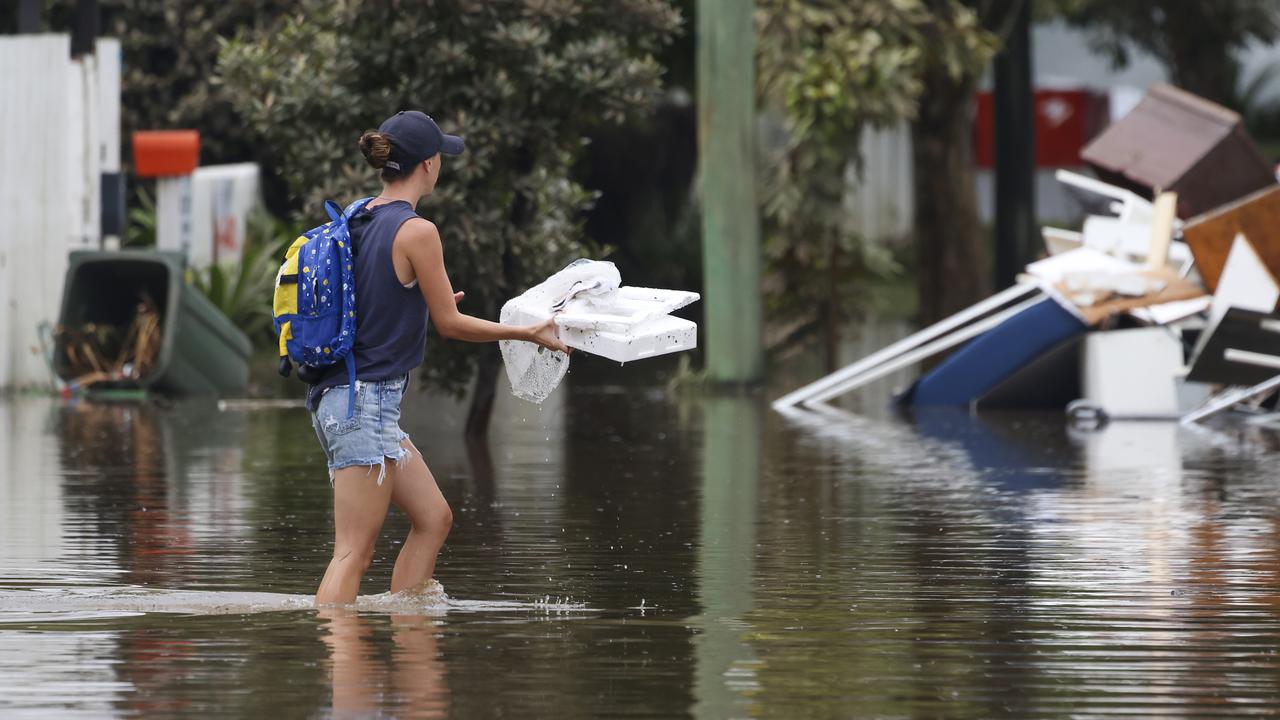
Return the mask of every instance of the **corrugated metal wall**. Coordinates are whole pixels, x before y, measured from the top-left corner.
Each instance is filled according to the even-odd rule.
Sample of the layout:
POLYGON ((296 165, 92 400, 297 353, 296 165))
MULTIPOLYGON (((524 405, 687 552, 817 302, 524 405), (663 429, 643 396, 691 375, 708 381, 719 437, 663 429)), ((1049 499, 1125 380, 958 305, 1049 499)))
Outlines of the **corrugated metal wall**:
MULTIPOLYGON (((99 246, 100 195, 100 169, 104 154, 99 67, 93 55, 74 61, 70 58, 70 41, 67 35, 0 36, 0 175, 0 387, 49 386, 53 378, 42 353, 42 341, 57 319, 69 250, 99 246)), ((119 44, 108 40, 99 49, 118 53, 119 44)))
POLYGON ((869 129, 864 131, 861 143, 863 166, 860 174, 851 166, 849 175, 850 191, 848 200, 850 212, 862 237, 870 242, 881 243, 898 241, 908 236, 912 229, 914 207, 913 196, 912 145, 909 125, 905 122, 888 129, 869 129))

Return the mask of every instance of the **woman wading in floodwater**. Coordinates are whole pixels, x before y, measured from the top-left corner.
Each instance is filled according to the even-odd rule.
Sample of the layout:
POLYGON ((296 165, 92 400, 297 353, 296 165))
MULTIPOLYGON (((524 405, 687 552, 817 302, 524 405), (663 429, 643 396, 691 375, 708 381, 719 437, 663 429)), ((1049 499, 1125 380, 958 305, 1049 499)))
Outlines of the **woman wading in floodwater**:
POLYGON ((381 170, 382 192, 350 220, 356 284, 357 331, 353 349, 357 371, 355 412, 348 418, 348 379, 340 364, 308 389, 307 406, 327 458, 334 489, 335 549, 316 596, 317 604, 351 603, 356 597, 362 577, 368 566, 390 502, 409 516, 413 525, 394 565, 391 592, 423 592, 432 578, 438 554, 450 530, 453 515, 419 451, 399 427, 400 405, 413 370, 423 362, 428 315, 441 336, 475 343, 511 339, 534 342, 549 349, 567 352, 552 321, 529 327, 505 326, 460 313, 456 306, 463 294, 454 292, 445 268, 441 238, 435 225, 415 213, 416 204, 432 192, 440 175, 442 154, 457 155, 463 151, 463 139, 444 134, 431 118, 418 111, 403 111, 385 120, 376 132, 365 132, 358 144, 370 165, 381 170))

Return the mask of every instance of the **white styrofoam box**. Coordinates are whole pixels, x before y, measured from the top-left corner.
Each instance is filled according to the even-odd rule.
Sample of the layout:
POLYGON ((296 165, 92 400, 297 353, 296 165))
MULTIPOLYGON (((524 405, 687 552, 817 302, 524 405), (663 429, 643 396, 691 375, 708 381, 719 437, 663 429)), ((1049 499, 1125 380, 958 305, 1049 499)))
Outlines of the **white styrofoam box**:
POLYGON ((570 301, 556 318, 562 340, 570 347, 621 362, 625 362, 695 348, 697 341, 696 323, 667 314, 699 300, 699 294, 686 291, 633 287, 620 287, 615 291, 601 295, 582 295, 570 301))
POLYGON ((697 301, 700 296, 695 292, 626 286, 602 295, 581 295, 568 302, 558 318, 558 324, 562 327, 570 327, 587 330, 611 330, 620 331, 677 310, 697 301))
POLYGON ((1179 379, 1183 372, 1183 356, 1182 343, 1175 331, 1167 328, 1155 327, 1089 333, 1083 343, 1082 386, 1084 398, 1102 409, 1112 418, 1166 418, 1179 416, 1179 379))
POLYGON ((697 325, 691 321, 668 315, 661 315, 623 329, 600 329, 573 325, 574 317, 557 316, 561 340, 569 347, 620 362, 626 362, 696 348, 697 344, 697 325))

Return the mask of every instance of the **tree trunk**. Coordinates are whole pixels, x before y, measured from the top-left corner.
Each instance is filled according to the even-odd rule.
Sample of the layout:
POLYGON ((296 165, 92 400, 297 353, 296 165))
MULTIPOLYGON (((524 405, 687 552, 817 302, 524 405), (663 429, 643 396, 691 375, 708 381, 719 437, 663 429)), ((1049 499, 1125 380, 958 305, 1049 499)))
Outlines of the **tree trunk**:
MULTIPOLYGON (((487 343, 478 361, 473 394, 466 421, 464 433, 467 438, 472 440, 486 436, 492 415, 499 371, 503 364, 498 343, 487 343)), ((536 216, 536 209, 531 199, 523 192, 518 191, 514 194, 508 217, 514 235, 522 234, 536 216)), ((520 273, 511 243, 505 243, 502 252, 502 288, 508 290, 516 287, 520 273)), ((520 149, 515 160, 515 166, 520 175, 527 176, 536 166, 536 152, 531 144, 526 143, 520 149)), ((489 305, 483 316, 494 321, 500 319, 497 305, 489 305)))
POLYGON ((502 365, 501 355, 497 343, 489 343, 484 349, 481 357, 478 362, 472 397, 466 420, 464 432, 467 439, 473 440, 486 437, 495 401, 498 373, 502 365))
POLYGON ((934 67, 924 74, 924 88, 918 116, 912 127, 916 241, 921 323, 931 324, 980 300, 990 292, 991 262, 988 243, 978 217, 971 144, 972 102, 976 81, 971 78, 956 79, 934 67))
MULTIPOLYGON (((1214 102, 1230 106, 1236 98, 1240 67, 1232 49, 1220 38, 1206 38, 1205 26, 1210 21, 1194 10, 1200 5, 1192 5, 1189 12, 1171 12, 1168 16, 1164 28, 1166 56, 1161 58, 1166 64, 1173 83, 1183 89, 1214 102)), ((1218 10, 1211 6, 1204 6, 1210 13, 1218 10)))

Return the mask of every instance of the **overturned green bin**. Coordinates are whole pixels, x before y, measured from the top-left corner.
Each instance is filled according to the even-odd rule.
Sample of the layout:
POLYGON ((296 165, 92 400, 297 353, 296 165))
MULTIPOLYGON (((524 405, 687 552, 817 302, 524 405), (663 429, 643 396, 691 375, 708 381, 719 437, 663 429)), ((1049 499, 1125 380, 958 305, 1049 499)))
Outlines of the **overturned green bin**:
POLYGON ((184 281, 185 261, 181 252, 139 250, 135 251, 77 251, 70 253, 55 345, 54 369, 62 380, 73 383, 83 378, 87 360, 79 355, 94 354, 83 350, 83 334, 77 335, 68 329, 121 333, 133 324, 144 299, 153 319, 152 336, 159 336, 143 372, 135 372, 136 377, 97 373, 94 389, 142 389, 168 395, 243 395, 248 384, 251 341, 214 305, 184 281))

